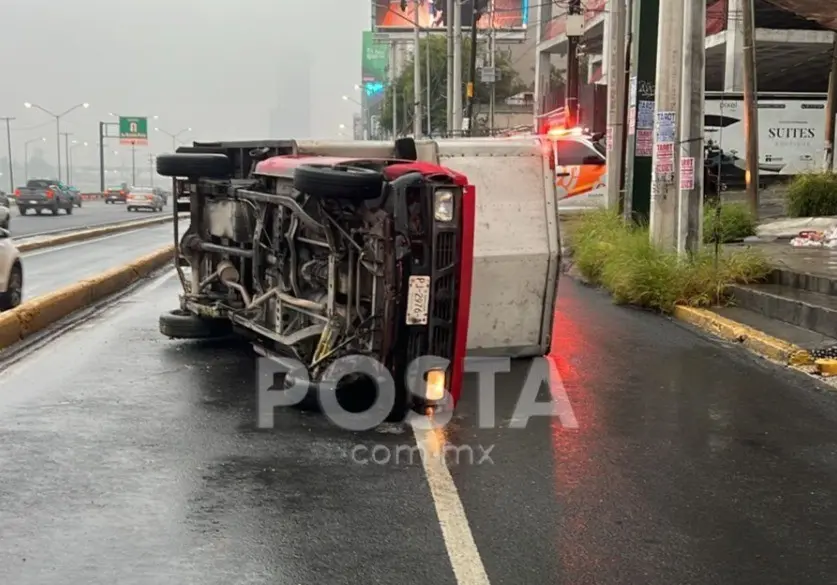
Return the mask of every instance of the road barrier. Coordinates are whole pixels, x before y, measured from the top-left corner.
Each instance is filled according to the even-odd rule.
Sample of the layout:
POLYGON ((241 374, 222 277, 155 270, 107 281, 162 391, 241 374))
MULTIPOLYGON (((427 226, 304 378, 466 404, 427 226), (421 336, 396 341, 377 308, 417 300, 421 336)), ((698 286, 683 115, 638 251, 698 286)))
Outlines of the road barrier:
POLYGON ((173 260, 174 246, 170 245, 140 258, 127 265, 115 268, 96 276, 26 302, 14 309, 0 314, 0 351, 41 331, 77 311, 86 308, 144 278, 173 260))
POLYGON ((105 197, 105 193, 82 193, 81 196, 82 200, 86 201, 95 200, 101 199, 105 197))
POLYGON ((161 224, 173 221, 171 214, 166 216, 108 225, 100 227, 74 231, 31 241, 14 242, 20 252, 25 252, 52 247, 59 245, 92 239, 104 236, 133 230, 148 226, 161 224))

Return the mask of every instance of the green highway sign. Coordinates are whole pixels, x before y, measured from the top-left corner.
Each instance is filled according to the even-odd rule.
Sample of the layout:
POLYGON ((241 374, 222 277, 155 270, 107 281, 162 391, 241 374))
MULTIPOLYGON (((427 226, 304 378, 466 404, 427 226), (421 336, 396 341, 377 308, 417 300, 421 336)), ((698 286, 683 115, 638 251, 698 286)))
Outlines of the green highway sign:
POLYGON ((120 144, 127 145, 135 145, 148 146, 148 137, 147 118, 143 117, 127 117, 119 116, 119 132, 120 144))

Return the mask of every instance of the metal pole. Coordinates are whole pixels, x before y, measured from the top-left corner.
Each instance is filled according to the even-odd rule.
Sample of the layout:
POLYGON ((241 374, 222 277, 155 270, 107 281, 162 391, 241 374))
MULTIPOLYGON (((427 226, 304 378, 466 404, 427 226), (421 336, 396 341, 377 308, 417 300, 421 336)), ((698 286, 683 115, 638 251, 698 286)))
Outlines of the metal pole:
POLYGON ((679 153, 676 143, 679 137, 678 124, 682 71, 683 2, 662 0, 659 6, 659 37, 657 47, 656 90, 656 118, 654 124, 654 147, 652 169, 652 187, 650 221, 650 237, 655 244, 666 249, 674 249, 676 244, 676 211, 678 191, 674 183, 678 168, 677 158, 679 153))
POLYGON ((397 102, 398 90, 398 82, 396 62, 397 56, 397 50, 396 43, 392 42, 390 46, 390 86, 392 94, 392 133, 393 139, 398 138, 398 106, 397 102))
POLYGON ((495 15, 494 6, 492 2, 492 9, 490 15, 491 22, 490 23, 491 28, 489 34, 489 50, 490 68, 493 72, 494 77, 492 78, 491 88, 489 110, 489 135, 493 135, 495 127, 496 95, 496 30, 494 27, 494 19, 495 15))
POLYGON ((133 142, 131 146, 132 160, 132 186, 136 186, 136 170, 135 149, 135 145, 133 142))
POLYGON ((57 163, 58 181, 61 181, 61 149, 60 138, 61 134, 60 129, 60 116, 55 116, 56 122, 56 139, 57 143, 56 147, 57 151, 57 163))
POLYGON ((16 118, 10 117, 4 117, 6 125, 8 155, 9 175, 9 185, 10 193, 14 192, 14 179, 12 147, 10 127, 10 122, 16 118))
POLYGON ((468 125, 468 135, 472 137, 474 128, 473 115, 474 103, 476 99, 476 68, 478 44, 478 30, 477 23, 479 19, 478 4, 475 0, 473 10, 471 28, 471 45, 470 50, 469 81, 467 86, 468 102, 468 109, 467 113, 468 125))
POLYGON ((432 121, 431 108, 432 104, 431 87, 431 73, 430 46, 431 34, 429 29, 428 29, 425 36, 425 50, 426 96, 427 128, 426 136, 432 136, 432 121))
MULTIPOLYGON (((633 96, 630 96, 630 82, 634 41, 633 22, 635 0, 626 0, 624 23, 625 48, 624 53, 624 69, 622 77, 622 119, 621 142, 617 146, 620 150, 619 197, 619 210, 626 218, 630 218, 631 199, 628 195, 627 180, 629 129, 630 123, 629 114, 630 102, 633 96)), ((633 113, 634 128, 635 133, 635 113, 633 113)))
POLYGON ((149 154, 149 169, 150 185, 153 189, 154 183, 154 156, 153 154, 149 154))
POLYGON ((72 186, 72 169, 73 165, 72 160, 72 149, 67 150, 67 183, 72 186))
POLYGON ((679 253, 695 254, 700 250, 702 243, 704 130, 705 38, 706 0, 690 0, 684 14, 683 26, 684 34, 683 45, 682 88, 680 138, 681 161, 680 166, 681 181, 678 202, 677 247, 679 253), (684 161, 689 161, 690 166, 684 165, 684 161))
POLYGON ((105 190, 104 153, 104 122, 99 121, 99 144, 100 186, 100 191, 102 194, 105 190))
MULTIPOLYGON (((624 0, 615 0, 610 3, 610 10, 608 16, 610 20, 610 29, 607 82, 608 88, 607 145, 607 209, 618 209, 620 201, 620 185, 623 163, 621 146, 626 130, 624 123, 625 117, 624 109, 626 88, 623 68, 625 64, 625 55, 626 17, 624 0)), ((570 105, 570 98, 568 93, 568 113, 573 125, 577 125, 577 103, 570 105)), ((577 65, 574 75, 578 76, 577 65)))
POLYGON ((63 133, 65 140, 65 162, 66 172, 65 179, 69 184, 70 168, 70 164, 69 159, 70 155, 69 140, 69 136, 73 133, 63 133))
POLYGON ((24 147, 24 152, 25 156, 24 161, 24 181, 28 181, 29 176, 28 173, 28 142, 25 142, 24 147))
POLYGON ((454 59, 454 43, 453 16, 454 6, 458 7, 454 0, 447 0, 445 11, 446 33, 447 48, 446 53, 446 122, 446 129, 449 133, 453 126, 453 90, 455 86, 453 81, 454 59))
POLYGON ((824 167, 823 170, 827 172, 834 170, 835 119, 837 115, 837 33, 834 34, 831 73, 830 73, 826 111, 826 122, 824 167))
POLYGON ((462 44, 462 7, 457 0, 453 1, 453 40, 454 50, 453 59, 452 90, 452 127, 454 135, 461 134, 463 120, 462 119, 462 67, 463 63, 462 44))
MULTIPOLYGON (((566 102, 565 106, 567 125, 571 127, 578 125, 579 121, 578 110, 579 88, 579 63, 578 54, 579 36, 568 36, 567 60, 566 102)), ((581 0, 569 0, 568 5, 568 15, 574 15, 582 14, 581 0)), ((613 8, 617 5, 620 5, 622 0, 617 0, 611 3, 611 13, 615 10, 624 11, 619 8, 613 8)), ((610 85, 612 81, 609 77, 608 81, 610 85)))
POLYGON ((758 212, 759 198, 759 158, 758 127, 756 63, 754 29, 754 0, 742 0, 742 12, 744 71, 744 97, 745 113, 744 120, 746 143, 746 170, 745 175, 747 196, 751 211, 756 216, 758 212))
POLYGON ((414 48, 413 56, 414 64, 414 77, 413 92, 414 96, 413 121, 413 133, 415 138, 421 137, 423 125, 422 122, 422 98, 421 75, 420 50, 420 26, 418 21, 419 17, 419 0, 414 0, 414 21, 413 26, 414 48))

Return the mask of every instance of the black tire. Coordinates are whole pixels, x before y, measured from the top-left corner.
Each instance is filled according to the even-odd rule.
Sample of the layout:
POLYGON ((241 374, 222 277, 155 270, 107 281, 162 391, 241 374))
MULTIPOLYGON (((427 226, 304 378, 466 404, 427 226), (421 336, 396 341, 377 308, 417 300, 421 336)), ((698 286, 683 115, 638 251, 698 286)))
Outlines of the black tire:
POLYGON ((41 208, 37 208, 36 211, 36 215, 42 215, 43 210, 41 208))
POLYGON ((27 215, 28 209, 29 208, 23 207, 18 207, 19 214, 22 216, 27 215))
POLYGON ((385 180, 383 175, 376 171, 363 168, 346 166, 310 165, 301 165, 294 170, 294 187, 301 192, 317 197, 331 199, 366 200, 380 198, 385 180))
POLYGON ((209 339, 227 336, 231 331, 231 323, 227 320, 203 318, 180 309, 176 309, 159 315, 159 329, 163 335, 172 339, 209 339))
POLYGON ((127 209, 128 212, 130 212, 134 211, 134 208, 130 206, 128 206, 127 209))
POLYGON ((23 277, 22 268, 20 264, 16 262, 13 266, 10 274, 6 291, 0 294, 0 311, 10 310, 20 305, 22 301, 23 277))
POLYGON ((67 215, 72 215, 73 213, 73 204, 71 203, 65 210, 67 215))
POLYGON ((83 207, 82 206, 82 200, 79 200, 77 206, 79 208, 83 207))
POLYGON ((59 207, 57 206, 53 207, 52 206, 51 211, 52 215, 57 216, 59 213, 59 207))
POLYGON ((209 154, 177 153, 160 155, 157 159, 156 168, 159 175, 169 177, 184 177, 193 178, 198 177, 214 179, 226 179, 233 176, 233 163, 225 154, 209 154))

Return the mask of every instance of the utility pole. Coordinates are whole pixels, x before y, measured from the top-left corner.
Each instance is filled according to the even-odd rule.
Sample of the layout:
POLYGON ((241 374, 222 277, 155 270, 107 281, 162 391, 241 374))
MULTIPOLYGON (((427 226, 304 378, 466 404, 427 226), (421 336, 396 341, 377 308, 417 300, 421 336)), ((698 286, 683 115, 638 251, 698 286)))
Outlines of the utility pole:
POLYGON ((474 103, 476 99, 475 85, 476 79, 476 72, 478 29, 477 24, 480 14, 480 0, 473 0, 473 10, 471 28, 471 45, 470 50, 469 81, 467 86, 468 106, 467 116, 468 122, 468 135, 472 137, 474 128, 473 113, 474 103))
MULTIPOLYGON (((610 3, 609 15, 610 21, 609 55, 607 79, 608 85, 608 106, 606 148, 607 152, 607 209, 618 209, 620 202, 621 180, 624 161, 622 147, 625 134, 625 89, 626 19, 624 0, 615 0, 610 3)), ((573 126, 578 124, 574 108, 567 112, 573 116, 573 126)), ((578 77, 578 65, 576 60, 574 76, 578 77)))
POLYGON ((453 98, 452 105, 452 127, 454 136, 460 136, 463 122, 462 117, 463 113, 462 106, 462 25, 462 7, 457 0, 454 0, 453 17, 453 41, 454 47, 452 85, 453 98))
POLYGON ((65 167, 66 171, 65 180, 69 183, 70 166, 69 157, 69 137, 74 133, 65 132, 61 132, 60 135, 64 136, 65 148, 65 167))
POLYGON ((420 51, 420 34, 419 11, 419 0, 414 0, 414 21, 413 25, 414 49, 413 59, 414 63, 414 83, 413 92, 414 96, 413 121, 413 133, 415 138, 420 138, 422 134, 422 107, 421 103, 422 99, 421 74, 420 51))
POLYGON ((153 189, 154 185, 154 168, 155 154, 149 154, 149 169, 150 185, 153 189))
POLYGON ((2 117, 1 119, 5 121, 7 138, 8 157, 9 173, 9 192, 14 193, 14 177, 13 164, 12 147, 10 126, 10 122, 16 119, 13 117, 2 117))
POLYGON ((431 36, 430 30, 428 29, 425 36, 425 43, 426 83, 426 101, 427 123, 427 137, 432 136, 432 130, 431 109, 432 105, 431 86, 431 54, 430 50, 431 36))
POLYGON ((751 211, 755 217, 758 213, 759 199, 759 160, 757 90, 755 43, 754 0, 742 0, 742 10, 744 73, 744 97, 745 113, 744 120, 746 143, 746 170, 745 174, 747 195, 751 211))
POLYGON ((657 53, 656 81, 654 135, 653 170, 650 218, 650 237, 655 244, 666 249, 674 249, 676 244, 677 190, 674 179, 677 175, 679 150, 676 143, 679 137, 678 124, 682 71, 683 1, 664 1, 660 2, 657 53))
POLYGON ((683 29, 683 55, 682 96, 680 114, 680 179, 678 205, 677 238, 677 249, 680 254, 695 254, 701 249, 702 241, 704 142, 704 124, 705 44, 706 0, 689 0, 684 12, 683 29))
POLYGON ((446 57, 447 63, 446 72, 447 76, 446 81, 446 131, 449 133, 453 126, 453 95, 454 85, 453 81, 454 45, 453 17, 454 5, 458 10, 459 7, 455 0, 447 0, 445 11, 446 35, 447 46, 446 57))
POLYGON ((492 2, 490 15, 489 46, 489 67, 492 72, 491 83, 491 88, 489 110, 489 128, 492 136, 495 126, 496 100, 496 84, 497 80, 496 61, 496 30, 494 26, 495 11, 494 4, 492 2))
MULTIPOLYGON (((566 125, 569 127, 577 126, 579 122, 578 107, 579 95, 579 69, 578 48, 580 36, 576 35, 568 35, 566 95, 565 107, 566 117, 566 125)), ((568 0, 568 17, 575 15, 583 15, 581 0, 568 0)), ((616 0, 612 5, 619 4, 623 0, 616 0)), ((609 84, 614 80, 608 79, 609 84)))
POLYGON ((99 139, 98 144, 99 144, 100 188, 100 193, 104 193, 105 189, 104 147, 105 131, 105 122, 99 121, 99 139))
POLYGON ((828 94, 826 110, 826 128, 825 141, 824 172, 830 172, 834 170, 835 119, 837 115, 837 31, 834 34, 831 71, 829 81, 828 94))

